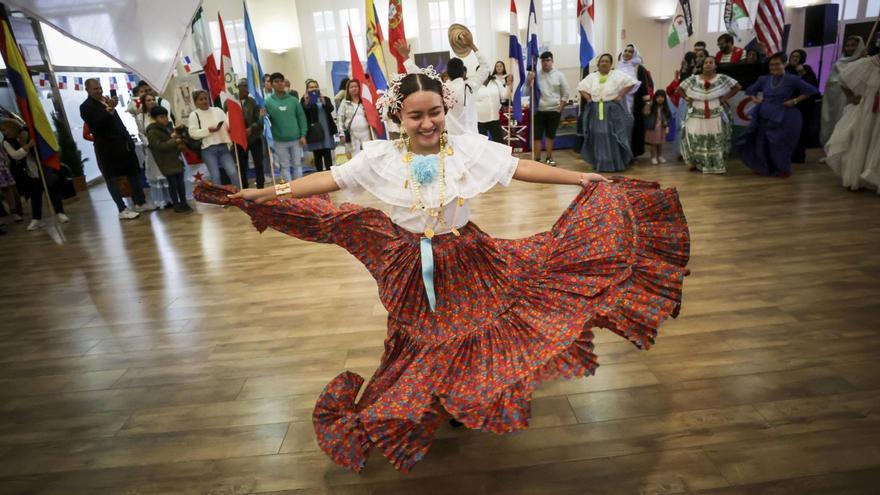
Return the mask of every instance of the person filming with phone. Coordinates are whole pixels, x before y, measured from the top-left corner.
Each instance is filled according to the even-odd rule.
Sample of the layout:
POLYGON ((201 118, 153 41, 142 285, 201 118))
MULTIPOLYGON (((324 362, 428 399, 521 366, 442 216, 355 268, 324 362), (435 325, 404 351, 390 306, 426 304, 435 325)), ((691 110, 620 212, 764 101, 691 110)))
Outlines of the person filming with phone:
POLYGON ((209 171, 211 182, 221 184, 220 170, 222 166, 232 185, 238 190, 240 184, 235 160, 230 149, 232 143, 226 123, 226 113, 220 108, 211 106, 208 93, 202 90, 196 90, 192 95, 196 110, 190 113, 188 120, 188 130, 191 138, 201 141, 201 156, 209 171))
POLYGON ((122 121, 116 109, 120 101, 113 90, 110 97, 105 96, 99 79, 91 78, 85 81, 85 87, 89 97, 80 105, 80 115, 94 137, 94 147, 98 165, 113 200, 117 206, 120 219, 132 219, 138 217, 141 212, 152 210, 156 206, 148 205, 141 185, 139 160, 135 151, 135 145, 128 130, 122 121), (126 179, 131 188, 133 201, 136 206, 130 210, 123 200, 121 183, 126 179))

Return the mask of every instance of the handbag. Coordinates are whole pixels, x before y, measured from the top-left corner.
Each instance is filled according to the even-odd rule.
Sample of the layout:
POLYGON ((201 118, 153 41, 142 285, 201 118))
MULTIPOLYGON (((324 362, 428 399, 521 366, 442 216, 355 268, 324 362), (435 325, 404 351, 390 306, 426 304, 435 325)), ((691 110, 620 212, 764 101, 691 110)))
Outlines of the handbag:
POLYGON ((351 143, 351 138, 350 127, 353 121, 353 120, 361 106, 361 102, 359 102, 357 106, 348 123, 343 130, 343 132, 346 143, 351 143))
POLYGON ((324 132, 319 122, 316 121, 309 124, 306 135, 306 141, 309 143, 316 143, 324 141, 324 132))

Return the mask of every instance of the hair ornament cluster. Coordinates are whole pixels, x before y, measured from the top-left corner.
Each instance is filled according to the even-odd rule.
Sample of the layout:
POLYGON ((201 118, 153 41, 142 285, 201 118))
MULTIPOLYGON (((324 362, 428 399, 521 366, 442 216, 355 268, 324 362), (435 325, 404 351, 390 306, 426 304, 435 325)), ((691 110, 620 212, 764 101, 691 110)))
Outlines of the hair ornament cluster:
MULTIPOLYGON (((382 96, 378 99, 377 104, 380 114, 390 116, 399 116, 402 106, 403 96, 400 92, 400 88, 403 78, 410 74, 404 73, 400 73, 393 77, 388 84, 388 88, 382 96)), ((444 106, 448 109, 455 105, 457 101, 451 89, 447 84, 443 82, 439 73, 435 70, 433 66, 429 66, 414 73, 415 74, 420 73, 440 83, 442 90, 442 95, 444 102, 444 106)))

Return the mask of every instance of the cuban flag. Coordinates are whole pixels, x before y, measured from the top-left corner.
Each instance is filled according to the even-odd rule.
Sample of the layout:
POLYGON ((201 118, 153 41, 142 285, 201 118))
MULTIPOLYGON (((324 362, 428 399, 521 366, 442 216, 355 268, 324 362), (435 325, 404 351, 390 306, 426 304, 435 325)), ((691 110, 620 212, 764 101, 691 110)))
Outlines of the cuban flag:
POLYGON ((519 29, 518 16, 516 8, 515 0, 511 0, 510 9, 509 57, 510 59, 510 72, 514 78, 512 84, 514 89, 511 99, 513 117, 518 121, 522 121, 522 86, 525 80, 525 75, 523 63, 522 47, 518 39, 519 29))
POLYGON ((67 76, 59 76, 58 79, 58 89, 66 89, 68 80, 67 81, 67 76))
POLYGON ((183 59, 183 66, 186 73, 191 73, 192 71, 192 61, 190 57, 188 56, 184 56, 183 59))
POLYGON ((537 110, 537 104, 540 100, 540 91, 538 81, 538 71, 540 70, 538 32, 537 19, 534 0, 531 0, 528 20, 527 33, 527 49, 528 53, 527 58, 527 65, 535 74, 533 88, 532 106, 537 110))
POLYGON ((577 12, 579 24, 580 38, 580 47, 579 51, 581 68, 587 68, 595 55, 595 51, 591 41, 593 39, 594 9, 594 0, 578 0, 578 8, 577 12))
POLYGON ((118 85, 117 80, 115 76, 111 76, 109 79, 110 82, 109 87, 112 90, 118 90, 118 85))
POLYGON ((77 91, 81 91, 84 87, 83 78, 81 77, 75 77, 74 80, 74 89, 77 91))

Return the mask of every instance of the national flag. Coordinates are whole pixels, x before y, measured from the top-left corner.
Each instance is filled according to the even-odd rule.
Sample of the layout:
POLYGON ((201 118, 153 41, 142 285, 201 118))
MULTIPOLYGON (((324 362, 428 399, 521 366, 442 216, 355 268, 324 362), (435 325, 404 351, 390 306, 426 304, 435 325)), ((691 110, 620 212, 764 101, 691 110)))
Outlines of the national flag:
POLYGON ((511 97, 512 111, 513 117, 518 121, 522 121, 522 86, 525 80, 525 74, 523 61, 522 48, 518 38, 519 32, 519 28, 518 17, 515 0, 511 0, 510 9, 509 57, 510 59, 510 72, 513 76, 512 86, 514 90, 511 97))
POLYGON ((42 164, 56 170, 60 170, 61 165, 56 137, 44 111, 35 86, 31 78, 11 27, 5 8, 0 10, 0 28, 3 38, 0 42, 0 52, 6 67, 6 76, 9 86, 12 90, 22 118, 27 125, 30 134, 36 143, 36 149, 42 164))
POLYGON ((755 22, 755 29, 757 38, 766 48, 768 54, 775 54, 783 51, 783 46, 784 24, 785 24, 783 0, 759 0, 758 6, 758 10, 755 22))
POLYGON ((380 135, 382 130, 378 111, 375 106, 377 99, 377 91, 372 79, 368 80, 365 75, 353 37, 350 26, 348 27, 350 45, 352 76, 352 80, 358 80, 361 87, 361 98, 366 118, 370 126, 374 128, 380 135))
POLYGON ((243 2, 244 12, 244 25, 246 33, 247 46, 246 57, 246 67, 248 87, 248 91, 255 99, 257 106, 261 108, 265 106, 265 97, 263 83, 263 73, 259 59, 259 54, 246 2, 243 2))
POLYGON ((534 0, 531 0, 527 28, 527 65, 529 69, 535 73, 533 85, 532 105, 535 110, 540 99, 540 90, 538 82, 538 70, 540 70, 538 32, 538 26, 534 0))
POLYGON ((685 22, 687 35, 689 37, 693 36, 694 32, 693 25, 693 19, 691 7, 690 0, 679 0, 679 4, 685 22))
POLYGON ((118 86, 116 77, 112 75, 109 79, 109 89, 114 90, 118 90, 118 86))
POLYGON ((384 73, 384 57, 382 49, 381 40, 382 36, 379 27, 374 4, 374 0, 366 0, 366 10, 367 16, 366 29, 367 55, 367 71, 370 75, 375 88, 381 91, 387 90, 387 80, 384 73))
POLYGON ((39 86, 41 87, 45 87, 48 83, 49 82, 48 78, 48 74, 40 72, 38 78, 39 86))
POLYGON ((67 76, 59 76, 57 81, 58 85, 58 89, 66 89, 68 81, 67 76))
POLYGON ((84 89, 84 82, 82 77, 75 77, 74 80, 74 88, 76 91, 80 91, 84 89))
POLYGON ((580 47, 579 52, 581 69, 589 67, 590 62, 595 56, 595 50, 591 42, 594 38, 593 33, 593 26, 595 18, 594 5, 594 0, 578 0, 578 15, 580 35, 580 47))
POLYGON ((139 80, 138 77, 133 74, 127 74, 126 79, 126 83, 127 89, 131 90, 135 87, 139 80))
POLYGON ((684 16, 677 10, 676 14, 673 18, 667 37, 667 43, 669 48, 673 48, 679 45, 688 37, 687 32, 687 25, 684 16))
POLYGON ((222 18, 218 11, 218 18, 221 41, 221 62, 220 69, 223 73, 224 83, 219 94, 222 107, 226 108, 228 129, 231 140, 240 147, 246 150, 248 146, 247 130, 241 104, 237 98, 237 84, 231 59, 231 52, 229 48, 222 18))
POLYGON ((738 40, 741 40, 740 32, 748 27, 749 14, 746 6, 744 0, 726 0, 724 14, 725 25, 728 32, 738 40))
POLYGON ((373 2, 373 14, 375 21, 377 37, 380 45, 384 44, 385 39, 379 18, 378 13, 376 9, 375 2, 373 2))
POLYGON ((192 71, 192 59, 188 56, 184 56, 183 59, 183 67, 185 72, 187 73, 191 73, 192 71))
POLYGON ((196 61, 202 66, 207 80, 212 101, 216 100, 224 86, 223 76, 218 69, 215 59, 209 33, 203 17, 203 11, 201 6, 196 13, 191 24, 192 39, 195 52, 196 61))
POLYGON ((389 34, 388 36, 391 53, 397 61, 397 73, 405 73, 406 71, 404 64, 405 59, 396 51, 395 44, 400 40, 406 41, 402 9, 402 0, 389 0, 389 34))

